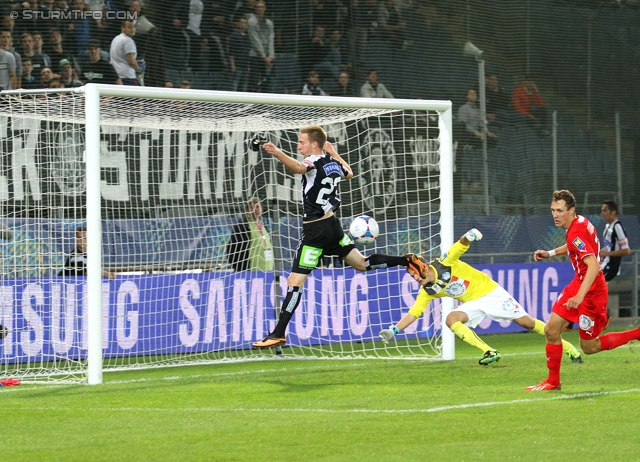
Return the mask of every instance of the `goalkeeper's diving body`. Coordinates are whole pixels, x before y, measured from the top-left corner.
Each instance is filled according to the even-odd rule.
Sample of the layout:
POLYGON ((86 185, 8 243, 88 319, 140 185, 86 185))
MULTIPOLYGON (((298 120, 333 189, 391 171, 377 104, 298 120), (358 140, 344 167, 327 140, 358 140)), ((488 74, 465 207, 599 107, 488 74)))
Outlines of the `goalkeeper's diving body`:
POLYGON ((326 132, 321 126, 311 125, 300 129, 297 148, 303 156, 303 160, 298 160, 286 154, 269 141, 261 147, 269 154, 274 156, 292 173, 302 175, 301 181, 303 202, 303 227, 301 239, 295 254, 291 272, 288 278, 288 287, 275 329, 263 339, 251 345, 256 348, 268 348, 286 344, 285 332, 288 324, 301 301, 303 285, 308 276, 319 263, 323 255, 336 255, 353 268, 359 271, 366 271, 397 266, 406 266, 415 273, 427 277, 427 265, 425 260, 417 255, 394 256, 375 254, 365 258, 358 250, 352 240, 343 231, 339 221, 334 214, 340 203, 337 193, 339 182, 343 179, 350 180, 353 176, 352 170, 327 140, 326 132))
MULTIPOLYGON (((468 250, 471 242, 480 240, 482 236, 481 232, 474 228, 461 237, 445 254, 429 263, 428 275, 425 279, 410 268, 407 270, 422 286, 419 294, 412 308, 396 325, 380 332, 380 338, 385 343, 418 319, 434 298, 451 297, 458 300, 462 303, 447 315, 446 324, 458 338, 482 351, 484 356, 478 361, 480 365, 488 365, 501 359, 500 353, 486 343, 472 330, 487 317, 500 322, 513 322, 544 337, 545 323, 528 315, 523 306, 519 303, 503 288, 486 274, 461 261, 460 257, 468 250)), ((582 356, 571 343, 563 340, 562 345, 564 351, 573 362, 582 363, 582 356)))

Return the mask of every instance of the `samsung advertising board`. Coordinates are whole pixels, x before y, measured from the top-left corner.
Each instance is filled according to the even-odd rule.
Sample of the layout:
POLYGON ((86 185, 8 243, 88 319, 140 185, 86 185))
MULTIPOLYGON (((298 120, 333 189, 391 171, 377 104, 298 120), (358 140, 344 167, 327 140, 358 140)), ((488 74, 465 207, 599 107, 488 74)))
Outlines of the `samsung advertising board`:
MULTIPOLYGON (((121 276, 103 283, 103 353, 105 357, 198 352, 250 348, 250 343, 260 339, 275 326, 275 300, 274 273, 211 273, 193 274, 121 276)), ((303 301, 293 318, 287 337, 289 345, 377 340, 379 330, 399 320, 414 303, 419 286, 403 269, 358 273, 351 269, 316 270, 306 282, 303 301)), ((88 342, 86 280, 82 276, 41 280, 7 279, 0 288, 0 318, 9 331, 0 348, 2 362, 47 361, 57 357, 84 358, 88 342)), ((524 305, 530 315, 544 321, 549 319, 552 305, 573 274, 568 263, 477 265, 480 269, 496 280, 524 305)), ((429 329, 440 329, 440 301, 435 300, 419 321, 397 337, 400 341, 406 334, 433 335, 429 329)), ((477 327, 478 334, 523 331, 515 324, 495 322, 487 319, 477 327)), ((280 277, 281 300, 286 290, 286 277, 280 277)))

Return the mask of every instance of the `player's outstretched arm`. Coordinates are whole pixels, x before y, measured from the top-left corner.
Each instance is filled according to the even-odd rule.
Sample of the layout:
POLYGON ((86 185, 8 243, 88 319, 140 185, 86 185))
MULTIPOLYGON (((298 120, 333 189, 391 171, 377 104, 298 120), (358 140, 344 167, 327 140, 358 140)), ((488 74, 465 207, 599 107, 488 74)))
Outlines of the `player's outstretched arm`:
POLYGON ((409 313, 408 313, 395 325, 391 325, 388 329, 380 330, 379 336, 382 342, 386 344, 397 334, 405 329, 410 325, 417 320, 417 317, 409 313))
POLYGON ((567 255, 567 246, 566 244, 562 246, 548 251, 544 250, 536 250, 534 253, 534 261, 541 261, 547 258, 558 255, 567 255))
POLYGON ((341 157, 337 152, 331 142, 327 141, 324 146, 324 151, 337 160, 341 163, 344 169, 348 172, 344 179, 350 179, 354 176, 352 171, 350 167, 341 157))
POLYGON ((470 243, 471 242, 476 241, 480 241, 483 237, 482 233, 478 230, 475 228, 473 228, 463 235, 459 240, 460 243, 464 245, 469 245, 470 243))
POLYGON ((285 153, 280 149, 275 146, 272 142, 268 142, 261 146, 265 151, 280 160, 287 169, 293 173, 299 174, 303 174, 307 172, 307 167, 298 160, 293 158, 285 153))

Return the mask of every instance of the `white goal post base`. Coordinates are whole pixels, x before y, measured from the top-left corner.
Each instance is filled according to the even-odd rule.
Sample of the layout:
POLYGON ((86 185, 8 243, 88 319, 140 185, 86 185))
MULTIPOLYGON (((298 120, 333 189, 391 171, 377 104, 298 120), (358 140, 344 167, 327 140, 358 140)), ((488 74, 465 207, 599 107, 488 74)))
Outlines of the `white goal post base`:
MULTIPOLYGON (((249 138, 259 132, 295 157, 299 128, 310 124, 321 125, 342 157, 353 167, 355 178, 340 183, 341 208, 337 212, 345 231, 353 217, 368 213, 380 223, 380 235, 374 244, 360 249, 363 255, 421 253, 430 260, 453 245, 453 160, 451 103, 447 101, 319 97, 101 85, 90 84, 75 90, 1 93, 0 120, 8 153, 0 174, 0 197, 5 199, 2 224, 12 230, 13 238, 1 243, 3 285, 1 323, 10 331, 1 344, 2 375, 29 381, 75 381, 102 384, 102 371, 273 358, 276 351, 252 350, 249 345, 274 327, 276 312, 286 292, 286 280, 301 231, 299 179, 268 154, 248 149, 249 138), (274 270, 234 271, 229 263, 228 244, 235 225, 246 219, 247 202, 256 196, 262 202, 264 229, 269 233, 275 257, 274 270), (86 276, 64 275, 68 255, 74 256, 77 232, 86 230, 86 276)), ((280 357, 454 359, 454 335, 442 322, 453 307, 451 298, 434 302, 420 320, 385 346, 378 338, 378 332, 401 319, 416 298, 419 286, 400 268, 359 273, 329 258, 306 281, 302 302, 293 318, 280 357)))

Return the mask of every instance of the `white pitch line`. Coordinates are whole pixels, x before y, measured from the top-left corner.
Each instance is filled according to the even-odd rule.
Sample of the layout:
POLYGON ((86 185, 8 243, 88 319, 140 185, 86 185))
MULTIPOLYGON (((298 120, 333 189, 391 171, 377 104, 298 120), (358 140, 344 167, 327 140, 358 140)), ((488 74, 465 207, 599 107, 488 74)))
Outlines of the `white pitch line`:
MULTIPOLYGON (((213 407, 187 408, 147 408, 127 407, 105 408, 82 408, 83 411, 106 412, 233 412, 304 413, 335 414, 415 414, 432 413, 482 407, 500 406, 538 402, 577 399, 631 393, 640 393, 640 388, 633 389, 595 392, 587 392, 568 395, 561 395, 545 398, 535 398, 463 404, 428 408, 424 409, 322 409, 300 408, 235 408, 213 407)), ((5 405, 2 411, 49 411, 59 412, 70 411, 76 412, 75 409, 59 407, 25 407, 13 408, 5 405)))
MULTIPOLYGON (((187 380, 201 378, 210 378, 245 375, 270 373, 315 371, 335 368, 338 365, 332 365, 311 367, 298 367, 292 368, 284 367, 272 369, 265 369, 229 372, 223 372, 207 374, 197 374, 193 375, 189 374, 164 377, 146 377, 135 379, 107 381, 100 385, 101 386, 141 383, 147 383, 165 381, 187 380)), ((85 388, 86 384, 51 384, 34 382, 26 384, 29 386, 23 387, 18 386, 10 387, 0 387, 0 393, 24 391, 32 390, 36 388, 44 388, 48 389, 75 386, 81 386, 85 388)), ((360 367, 366 365, 361 363, 355 363, 348 366, 351 367, 360 367)), ((343 367, 345 363, 339 363, 343 367)))

